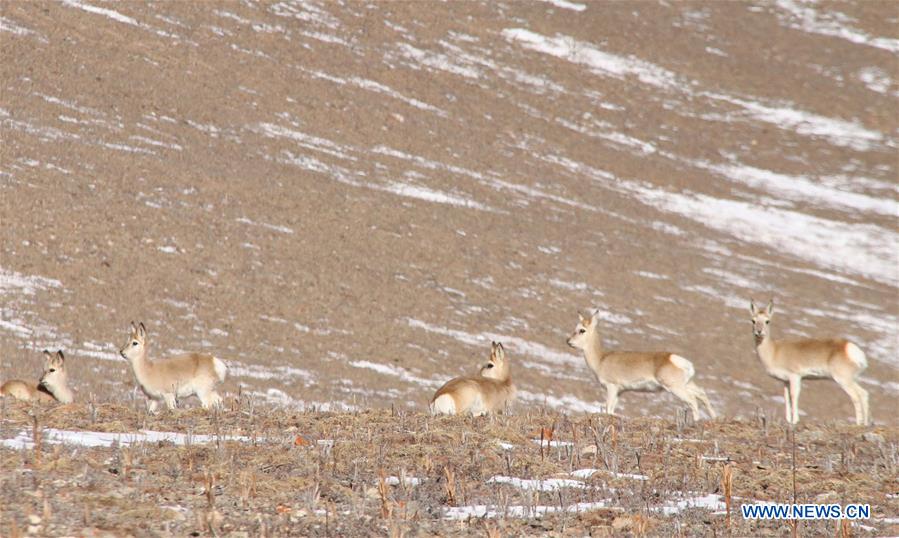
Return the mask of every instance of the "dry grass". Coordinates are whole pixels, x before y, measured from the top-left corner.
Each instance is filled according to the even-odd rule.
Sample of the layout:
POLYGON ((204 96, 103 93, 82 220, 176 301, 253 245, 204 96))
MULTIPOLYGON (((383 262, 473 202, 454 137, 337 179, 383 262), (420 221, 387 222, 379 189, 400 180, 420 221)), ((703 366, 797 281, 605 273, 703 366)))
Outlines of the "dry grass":
MULTIPOLYGON (((701 423, 599 416, 569 416, 544 412, 479 418, 434 418, 421 414, 376 410, 354 413, 294 412, 282 409, 261 409, 235 400, 219 415, 191 409, 149 417, 139 404, 77 404, 36 408, 20 402, 3 401, 0 437, 49 428, 117 432, 142 429, 216 435, 215 443, 178 445, 167 442, 93 448, 41 443, 28 450, 1 449, 0 534, 65 535, 91 528, 96 534, 249 536, 320 535, 349 536, 487 535, 734 535, 784 534, 791 531, 787 522, 752 522, 741 519, 738 506, 747 498, 790 503, 792 496, 791 447, 786 426, 762 420, 701 423), (525 490, 505 484, 487 483, 493 475, 542 479, 564 477, 580 467, 602 470, 583 481, 586 487, 542 492, 525 490), (658 508, 677 499, 715 493, 732 505, 732 516, 695 508, 667 516, 658 508), (449 520, 445 516, 450 506, 488 505, 500 515, 492 519, 449 520), (605 501, 606 507, 574 513, 575 504, 605 501), (544 448, 532 439, 542 438, 571 444, 544 448), (535 506, 549 506, 559 511, 534 518, 535 506), (255 442, 222 440, 228 435, 250 436, 255 442), (649 480, 616 477, 613 473, 644 474, 649 480), (529 517, 502 517, 523 509, 529 517), (514 445, 510 450, 499 446, 500 441, 514 445)), ((851 426, 802 426, 796 434, 796 486, 798 502, 868 502, 875 518, 896 517, 899 500, 886 494, 899 491, 896 428, 873 431, 851 426)), ((863 528, 832 521, 799 523, 799 535, 865 533, 863 528)), ((864 523, 886 533, 899 531, 873 519, 864 523)))

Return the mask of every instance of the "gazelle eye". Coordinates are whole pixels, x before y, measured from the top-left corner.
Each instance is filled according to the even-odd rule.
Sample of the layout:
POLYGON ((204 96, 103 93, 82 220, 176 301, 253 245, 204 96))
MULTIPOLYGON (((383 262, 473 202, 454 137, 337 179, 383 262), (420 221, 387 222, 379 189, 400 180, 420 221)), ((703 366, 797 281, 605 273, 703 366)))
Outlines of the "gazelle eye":
POLYGON ((49 372, 53 373, 54 371, 55 373, 56 369, 52 368, 48 370, 50 371, 49 372))
POLYGON ((490 363, 489 362, 486 366, 486 368, 493 368, 494 366, 494 364, 490 363))
POLYGON ((770 324, 770 320, 766 320, 766 325, 770 324))
POLYGON ((586 331, 586 329, 582 328, 580 329, 579 329, 578 333, 581 334, 585 333, 586 331))
POLYGON ((133 341, 132 344, 132 346, 138 346, 139 343, 137 341, 133 341))

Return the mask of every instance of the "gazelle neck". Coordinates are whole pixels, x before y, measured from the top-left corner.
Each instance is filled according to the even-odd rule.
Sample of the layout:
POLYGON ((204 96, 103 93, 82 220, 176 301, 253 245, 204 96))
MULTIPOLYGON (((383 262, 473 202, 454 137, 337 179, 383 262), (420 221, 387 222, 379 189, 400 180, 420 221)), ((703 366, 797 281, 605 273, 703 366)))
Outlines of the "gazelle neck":
POLYGON ((588 364, 594 364, 598 366, 603 357, 603 349, 601 337, 598 330, 594 328, 588 335, 588 336, 584 350, 586 361, 587 359, 588 364))
POLYGON ((71 403, 74 399, 73 393, 67 385, 67 381, 62 383, 50 386, 46 384, 41 384, 40 386, 61 403, 71 403))
POLYGON ((131 364, 138 381, 142 381, 152 367, 152 363, 148 357, 148 351, 145 346, 138 355, 130 359, 131 364))
POLYGON ((510 385, 511 383, 511 377, 510 372, 508 368, 507 367, 500 378, 498 378, 498 381, 504 385, 510 385))
POLYGON ((769 362, 773 360, 774 352, 774 343, 769 331, 768 333, 761 337, 754 335, 756 350, 759 357, 763 362, 769 362))

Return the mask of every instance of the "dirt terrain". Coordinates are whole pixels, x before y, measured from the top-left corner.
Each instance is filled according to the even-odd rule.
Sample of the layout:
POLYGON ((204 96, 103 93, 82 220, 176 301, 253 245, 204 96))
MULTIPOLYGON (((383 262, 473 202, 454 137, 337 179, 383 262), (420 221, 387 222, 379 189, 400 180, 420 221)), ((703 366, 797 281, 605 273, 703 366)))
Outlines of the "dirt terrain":
POLYGON ((3 407, 1 462, 4 469, 0 491, 3 535, 90 536, 471 536, 560 536, 683 535, 782 536, 791 533, 790 522, 743 520, 739 505, 758 502, 794 502, 807 503, 868 503, 872 517, 863 521, 799 521, 799 536, 894 535, 899 529, 897 430, 864 431, 856 427, 802 427, 795 435, 796 460, 792 460, 793 440, 788 429, 763 419, 693 424, 647 418, 621 419, 604 415, 571 417, 536 408, 525 414, 478 418, 434 418, 404 411, 368 410, 355 413, 289 412, 232 400, 220 415, 210 416, 197 409, 152 418, 138 405, 94 404, 35 409, 18 402, 3 407), (136 438, 136 430, 155 438, 136 438), (35 430, 42 443, 33 444, 35 430))
MULTIPOLYGON (((732 417, 780 407, 782 390, 756 363, 748 317, 748 299, 776 298, 775 336, 842 335, 856 339, 870 357, 865 377, 875 420, 897 422, 897 223, 895 46, 896 3, 869 2, 816 7, 817 18, 849 23, 869 44, 808 31, 793 5, 599 3, 581 11, 543 3, 237 3, 94 4, 73 2, 4 2, 2 42, 2 286, 1 377, 35 374, 42 348, 62 347, 81 364, 72 370, 77 390, 114 400, 134 385, 126 364, 114 355, 133 319, 148 324, 154 351, 207 350, 231 362, 236 383, 275 402, 421 407, 432 389, 448 376, 471 371, 487 356, 489 339, 503 340, 518 365, 516 374, 527 401, 596 412, 603 398, 582 359, 563 344, 580 308, 602 307, 607 347, 674 350, 693 360, 716 405, 732 417)), ((805 383, 801 409, 819 421, 852 417, 850 400, 828 383, 805 383)), ((624 397, 623 413, 672 416, 673 397, 624 397)))
MULTIPOLYGON (((847 337, 866 351, 869 366, 859 381, 870 392, 873 429, 855 429, 850 399, 831 381, 806 381, 801 388, 802 427, 835 445, 812 453, 817 459, 862 445, 864 484, 894 479, 899 400, 899 116, 899 2, 567 2, 120 2, 65 0, 58 2, 0 2, 0 380, 38 377, 43 349, 64 349, 77 402, 72 415, 83 420, 87 403, 109 411, 142 406, 130 368, 117 354, 132 320, 147 323, 153 357, 186 351, 212 352, 230 365, 224 394, 275 415, 267 436, 286 424, 302 428, 372 417, 385 435, 405 431, 394 417, 408 417, 420 437, 435 423, 461 437, 479 431, 469 457, 492 438, 471 423, 430 422, 420 415, 433 391, 452 376, 474 372, 488 358, 491 339, 504 342, 520 394, 507 423, 518 439, 540 425, 600 421, 605 396, 580 356, 564 344, 582 308, 599 307, 607 348, 673 351, 694 361, 696 377, 724 418, 706 427, 738 450, 763 417, 783 449, 783 388, 765 373, 753 350, 748 301, 775 299, 774 337, 847 337), (863 445, 860 435, 885 434, 886 444, 863 445)), ((617 410, 626 430, 674 428, 683 409, 671 395, 624 393, 617 410)), ((5 469, 34 469, 48 480, 70 480, 68 464, 30 465, 27 453, 3 449, 5 482, 26 479, 5 469)), ((687 491, 713 493, 720 469, 711 467, 687 491)), ((5 439, 31 424, 20 408, 3 426, 5 439)), ((116 432, 144 424, 135 417, 100 421, 116 432)), ((158 462, 182 453, 170 448, 142 454, 158 462)), ((206 424, 190 399, 182 415, 206 424)), ((653 513, 635 501, 625 509, 651 519, 653 513)), ((99 449, 90 466, 104 467, 109 454, 99 449)), ((256 458, 243 444, 227 456, 256 458)), ((845 473, 831 483, 861 488, 845 473)), ((723 532, 719 515, 702 532, 723 532)), ((658 533, 682 532, 667 518, 658 533)), ((158 428, 186 430, 165 416, 158 428)), ((234 416, 223 423, 247 433, 234 416)), ((436 450, 435 440, 409 449, 436 450)), ((337 525, 369 525, 342 517, 337 525)), ((60 530, 78 527, 67 515, 60 530)))

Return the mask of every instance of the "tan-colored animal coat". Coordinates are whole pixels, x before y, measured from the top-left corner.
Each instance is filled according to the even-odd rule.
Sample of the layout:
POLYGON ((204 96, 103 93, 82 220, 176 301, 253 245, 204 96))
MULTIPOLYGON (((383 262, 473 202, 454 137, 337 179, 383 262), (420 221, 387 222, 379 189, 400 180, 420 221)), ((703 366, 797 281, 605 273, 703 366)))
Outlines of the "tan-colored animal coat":
POLYGON ((122 356, 130 361, 136 378, 140 387, 149 400, 148 409, 152 412, 156 412, 159 402, 163 401, 170 410, 176 408, 176 398, 197 395, 204 408, 221 406, 222 400, 215 390, 215 386, 226 379, 227 368, 223 361, 209 354, 191 353, 160 360, 151 360, 148 356, 148 339, 147 332, 142 322, 136 327, 132 322, 132 329, 128 342, 119 350, 122 356))
POLYGON ((499 412, 515 397, 515 387, 511 380, 510 366, 502 345, 496 342, 492 343, 491 358, 477 376, 465 376, 452 379, 437 390, 430 403, 431 414, 460 414, 469 413, 476 416, 499 412))

